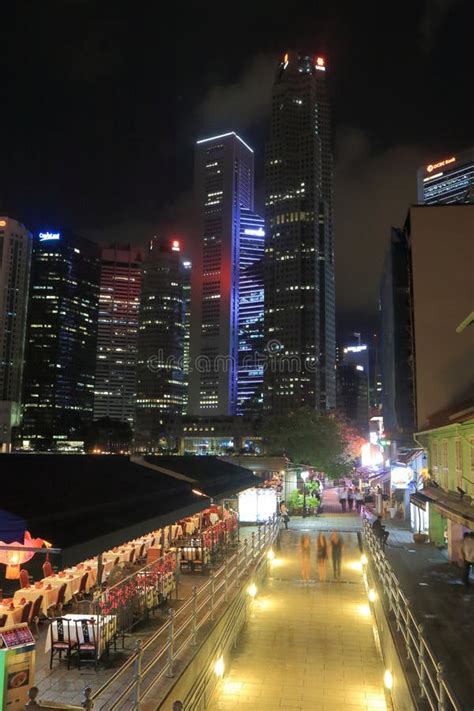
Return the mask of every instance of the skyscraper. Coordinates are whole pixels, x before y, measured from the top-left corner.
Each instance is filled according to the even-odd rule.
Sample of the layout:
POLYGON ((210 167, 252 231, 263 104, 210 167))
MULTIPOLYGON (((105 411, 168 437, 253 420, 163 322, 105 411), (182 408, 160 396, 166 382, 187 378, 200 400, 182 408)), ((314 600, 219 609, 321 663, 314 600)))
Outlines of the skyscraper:
POLYGON ((305 405, 323 411, 335 407, 335 297, 332 201, 332 149, 330 113, 326 85, 327 65, 322 57, 313 57, 301 52, 287 52, 279 65, 273 89, 270 139, 267 145, 265 165, 266 209, 265 286, 265 335, 268 351, 272 354, 271 367, 267 367, 265 375, 264 406, 266 411, 280 413, 305 405))
POLYGON ((417 176, 418 194, 418 202, 425 204, 437 204, 474 203, 474 147, 465 151, 448 156, 419 168, 417 176))
POLYGON ((261 410, 263 401, 263 364, 262 359, 264 348, 264 281, 263 266, 265 231, 263 219, 248 209, 242 208, 240 218, 239 277, 238 366, 237 411, 238 415, 255 414, 261 410))
POLYGON ((239 293, 239 251, 241 208, 253 210, 254 196, 254 158, 252 149, 237 135, 232 132, 199 141, 196 146, 195 165, 195 189, 199 243, 199 249, 193 264, 192 288, 193 292, 191 335, 191 353, 193 366, 190 379, 189 413, 196 415, 235 415, 237 406, 239 293))
POLYGON ((185 271, 180 253, 180 244, 178 240, 166 241, 155 237, 150 243, 149 250, 143 265, 139 318, 137 376, 136 422, 135 431, 137 446, 148 450, 157 448, 160 438, 165 434, 167 421, 182 413, 184 397, 184 382, 183 367, 185 320, 185 308, 183 290, 185 271))
POLYGON ((11 428, 19 423, 23 370, 30 269, 32 245, 32 234, 21 224, 10 217, 0 217, 0 451, 9 451, 11 444, 11 428))
POLYGON ((109 418, 128 422, 133 427, 135 409, 137 344, 141 277, 142 249, 129 246, 113 246, 101 249, 101 269, 97 347, 97 358, 94 399, 94 419, 109 418))
POLYGON ((337 395, 336 399, 338 411, 364 436, 368 437, 369 425, 369 355, 368 345, 359 343, 349 345, 342 347, 342 358, 337 365, 336 385, 337 395))
POLYGON ((184 273, 183 276, 183 291, 184 313, 184 334, 183 357, 184 394, 183 407, 183 414, 186 414, 188 409, 189 391, 190 348, 191 312, 191 286, 192 264, 188 259, 183 262, 184 273))
POLYGON ((50 448, 70 439, 79 440, 82 426, 92 420, 93 412, 100 271, 100 251, 98 246, 90 241, 66 231, 47 231, 39 233, 34 242, 31 275, 31 291, 27 334, 23 414, 23 436, 31 441, 31 445, 50 448))

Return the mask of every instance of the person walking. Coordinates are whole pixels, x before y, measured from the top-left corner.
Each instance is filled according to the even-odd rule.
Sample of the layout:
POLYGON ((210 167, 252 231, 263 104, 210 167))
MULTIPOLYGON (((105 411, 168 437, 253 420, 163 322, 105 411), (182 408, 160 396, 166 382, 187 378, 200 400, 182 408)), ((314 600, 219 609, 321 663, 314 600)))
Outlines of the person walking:
POLYGON ((301 537, 300 547, 301 545, 301 554, 302 576, 305 584, 308 584, 310 577, 310 565, 311 567, 310 556, 311 548, 310 539, 307 534, 303 534, 301 537))
POLYGON ((461 554, 464 568, 463 573, 463 581, 466 588, 469 588, 470 584, 469 578, 471 566, 474 566, 474 540, 473 533, 464 532, 463 541, 461 545, 461 554))
POLYGON ((354 498, 355 496, 356 509, 359 514, 361 511, 363 500, 363 495, 360 489, 356 487, 354 498))
POLYGON ((376 535, 379 539, 383 549, 385 545, 389 536, 389 533, 383 525, 382 522, 382 516, 378 515, 374 521, 371 528, 375 535, 376 535))
POLYGON ((285 526, 285 530, 288 530, 288 523, 290 519, 288 513, 288 509, 284 500, 283 499, 280 503, 280 512, 281 518, 285 526))
POLYGON ((346 487, 343 487, 340 491, 339 495, 339 499, 343 513, 346 512, 347 502, 347 496, 348 496, 346 487))
POLYGON ((354 498, 354 493, 352 488, 351 486, 348 490, 348 499, 347 497, 348 505, 348 510, 351 511, 353 510, 354 498))
POLYGON ((342 536, 338 532, 334 531, 330 537, 331 548, 333 569, 333 576, 334 580, 340 580, 343 542, 342 536))
POLYGON ((325 535, 321 532, 320 532, 317 539, 317 561, 319 577, 320 582, 325 582, 327 575, 327 570, 328 550, 327 541, 325 535))

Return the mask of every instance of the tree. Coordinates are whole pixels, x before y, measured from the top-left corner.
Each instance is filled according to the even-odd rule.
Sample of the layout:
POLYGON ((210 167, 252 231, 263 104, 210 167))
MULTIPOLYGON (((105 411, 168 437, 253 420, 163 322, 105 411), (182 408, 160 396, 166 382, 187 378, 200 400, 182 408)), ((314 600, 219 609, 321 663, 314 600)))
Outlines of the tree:
POLYGON ((351 466, 347 451, 347 443, 343 435, 343 429, 335 417, 326 414, 322 415, 308 407, 303 407, 286 415, 265 417, 263 424, 263 435, 269 454, 285 454, 296 463, 305 464, 325 473, 329 478, 337 478, 350 472, 351 466))

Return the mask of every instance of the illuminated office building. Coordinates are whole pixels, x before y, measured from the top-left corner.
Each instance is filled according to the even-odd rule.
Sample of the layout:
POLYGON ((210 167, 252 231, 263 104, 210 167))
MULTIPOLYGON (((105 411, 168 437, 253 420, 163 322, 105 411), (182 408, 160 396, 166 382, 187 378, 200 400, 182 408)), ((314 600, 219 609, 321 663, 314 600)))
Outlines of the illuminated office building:
POLYGON ((6 216, 0 218, 0 452, 11 450, 12 427, 19 425, 27 312, 32 244, 32 235, 24 226, 15 220, 6 216))
POLYGON ((265 234, 263 218, 246 209, 242 209, 240 213, 239 280, 238 359, 237 411, 238 415, 256 414, 261 410, 263 402, 263 365, 262 358, 264 351, 263 319, 264 315, 264 284, 263 263, 265 234))
POLYGON ((474 147, 461 153, 450 155, 420 168, 417 175, 418 195, 418 202, 429 205, 439 204, 474 203, 474 147))
POLYGON ((241 209, 253 210, 254 196, 254 157, 252 149, 237 135, 232 132, 197 141, 195 157, 195 188, 199 250, 193 262, 192 288, 193 292, 191 331, 191 353, 193 368, 190 378, 189 414, 225 416, 236 414, 238 393, 239 307, 239 248, 241 229, 241 209))
POLYGON ((335 407, 335 286, 333 232, 333 164, 330 110, 326 84, 328 71, 325 59, 298 52, 288 52, 282 58, 273 87, 270 135, 265 160, 266 213, 265 280, 265 338, 274 364, 265 370, 264 407, 267 412, 282 413, 304 405, 324 412, 335 407))
POLYGON ((97 357, 94 400, 94 420, 108 417, 117 420, 126 421, 133 427, 136 393, 136 373, 138 322, 141 278, 142 249, 129 246, 112 245, 101 250, 101 269, 97 347, 97 357))
POLYGON ((368 438, 369 426, 369 351, 366 344, 357 343, 345 346, 341 350, 342 356, 337 364, 336 379, 336 399, 338 412, 357 429, 362 436, 368 438))
POLYGON ((93 411, 100 274, 100 251, 97 245, 81 237, 65 231, 43 231, 34 240, 31 274, 31 286, 27 333, 23 407, 23 438, 30 440, 30 446, 48 449, 63 446, 64 442, 81 440, 82 426, 93 419, 93 411))
POLYGON ((139 318, 137 376, 137 393, 135 417, 135 433, 137 446, 149 451, 158 449, 160 439, 166 434, 166 425, 173 417, 182 414, 185 391, 185 380, 183 370, 185 324, 185 307, 183 289, 186 271, 180 253, 180 244, 178 240, 165 241, 155 237, 151 242, 143 266, 139 318))
POLYGON ((192 263, 186 259, 183 263, 184 272, 183 275, 183 291, 184 313, 184 335, 183 358, 184 391, 183 410, 183 414, 187 414, 189 395, 189 380, 190 358, 190 341, 191 319, 191 285, 192 263))

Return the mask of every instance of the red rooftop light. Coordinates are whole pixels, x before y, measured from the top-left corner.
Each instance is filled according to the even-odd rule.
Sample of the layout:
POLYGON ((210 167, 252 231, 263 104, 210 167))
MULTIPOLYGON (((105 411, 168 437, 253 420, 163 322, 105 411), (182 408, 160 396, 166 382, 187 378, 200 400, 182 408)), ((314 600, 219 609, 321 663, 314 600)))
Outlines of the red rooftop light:
POLYGON ((179 240, 172 240, 172 251, 180 251, 180 244, 179 240))

